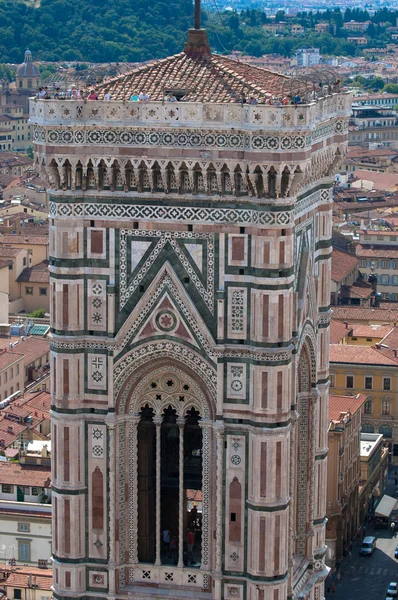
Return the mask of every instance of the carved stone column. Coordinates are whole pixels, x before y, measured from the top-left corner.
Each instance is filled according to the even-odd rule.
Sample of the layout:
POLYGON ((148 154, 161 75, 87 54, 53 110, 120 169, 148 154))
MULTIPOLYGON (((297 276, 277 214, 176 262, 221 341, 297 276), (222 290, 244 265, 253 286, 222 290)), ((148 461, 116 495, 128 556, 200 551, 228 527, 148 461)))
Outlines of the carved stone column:
POLYGON ((109 595, 113 597, 116 593, 115 580, 115 523, 116 517, 115 494, 116 490, 115 475, 115 423, 107 423, 109 446, 109 510, 108 514, 109 522, 109 566, 108 570, 109 576, 109 595))
POLYGON ((155 533, 156 547, 156 552, 155 565, 160 567, 161 563, 161 426, 163 417, 159 415, 154 417, 154 422, 156 429, 156 529, 155 533))
POLYGON ((82 170, 82 181, 81 186, 83 191, 86 191, 88 187, 87 174, 87 165, 83 165, 82 170))
MULTIPOLYGON (((308 536, 314 536, 314 530, 313 525, 314 517, 314 505, 316 492, 315 489, 315 468, 316 463, 315 459, 316 449, 316 437, 318 429, 316 425, 316 405, 319 397, 319 393, 317 390, 313 390, 309 398, 310 411, 309 418, 309 424, 311 428, 311 434, 309 452, 309 461, 311 466, 310 479, 309 508, 308 536)), ((307 557, 312 559, 312 556, 307 557)))
POLYGON ((216 475, 216 531, 215 542, 216 546, 215 551, 215 600, 221 600, 222 559, 223 535, 222 519, 223 513, 223 469, 224 447, 224 424, 220 422, 217 422, 214 427, 216 438, 216 458, 217 462, 216 475))
POLYGON ((217 186, 219 195, 222 195, 223 193, 223 183, 222 178, 223 174, 222 171, 217 171, 216 174, 217 182, 217 186))
POLYGON ((184 435, 185 417, 177 417, 177 423, 179 430, 179 526, 178 549, 179 557, 177 566, 182 569, 184 565, 183 560, 184 525, 184 510, 185 506, 184 499, 184 435))
POLYGON ((168 194, 169 188, 168 176, 168 172, 167 169, 161 169, 160 172, 161 177, 164 191, 167 195, 168 194))
POLYGON ((132 473, 130 474, 131 488, 130 493, 133 495, 130 501, 130 505, 132 508, 132 518, 130 524, 130 537, 131 541, 130 548, 130 562, 134 564, 138 564, 138 427, 141 417, 137 412, 130 420, 130 443, 131 455, 133 458, 132 473))
POLYGON ((198 423, 202 430, 202 550, 201 569, 207 571, 210 567, 209 563, 210 545, 211 543, 209 531, 209 522, 210 490, 209 481, 211 477, 210 434, 212 423, 210 420, 201 418, 198 423))
POLYGON ((288 565, 289 569, 288 590, 288 595, 292 597, 293 593, 293 576, 295 544, 295 499, 296 477, 296 450, 297 428, 297 421, 298 415, 297 411, 292 411, 291 415, 292 425, 290 439, 290 471, 289 494, 290 498, 289 517, 289 534, 288 565))

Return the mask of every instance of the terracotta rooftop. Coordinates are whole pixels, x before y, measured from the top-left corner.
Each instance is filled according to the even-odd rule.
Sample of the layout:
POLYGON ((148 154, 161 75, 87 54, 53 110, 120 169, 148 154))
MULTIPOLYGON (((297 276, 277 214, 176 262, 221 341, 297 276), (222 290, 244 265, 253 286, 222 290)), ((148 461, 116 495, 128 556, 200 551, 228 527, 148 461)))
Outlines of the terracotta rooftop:
POLYGON ((373 182, 373 188, 375 189, 391 191, 396 191, 398 187, 398 174, 394 173, 377 172, 373 171, 363 170, 356 170, 354 174, 356 180, 364 180, 373 182))
POLYGON ((175 55, 138 68, 130 72, 114 78, 99 86, 102 91, 109 90, 113 100, 129 100, 133 94, 138 95, 142 91, 146 91, 150 96, 151 100, 162 101, 168 90, 185 90, 184 101, 221 103, 232 102, 240 102, 243 94, 248 98, 253 95, 262 103, 270 96, 283 94, 284 83, 288 80, 286 76, 219 55, 211 54, 204 30, 198 30, 204 34, 201 50, 197 51, 196 43, 190 44, 190 38, 191 32, 196 30, 190 30, 184 52, 175 55))
POLYGON ((370 297, 373 293, 373 289, 371 285, 367 282, 363 280, 358 280, 351 286, 342 286, 342 290, 344 290, 344 296, 350 298, 359 298, 366 299, 370 297))
POLYGON ((384 356, 388 357, 393 360, 397 361, 398 349, 398 328, 394 327, 381 341, 377 346, 379 352, 381 352, 384 356))
POLYGON ((48 261, 42 261, 42 262, 29 268, 25 268, 21 273, 16 280, 18 282, 43 283, 49 283, 49 278, 48 261))
POLYGON ((1 463, 0 474, 0 484, 18 485, 38 487, 50 487, 51 479, 51 467, 24 465, 18 463, 5 461, 1 463))
POLYGON ((398 360, 396 358, 395 360, 385 356, 376 349, 372 347, 351 345, 330 344, 330 363, 366 365, 394 366, 396 369, 398 360))
POLYGON ((344 323, 338 321, 332 320, 330 324, 330 344, 338 344, 351 330, 351 326, 347 325, 344 323))
POLYGON ((8 426, 18 422, 19 417, 21 425, 27 426, 25 419, 30 416, 32 420, 30 427, 36 428, 42 421, 50 419, 50 415, 51 397, 49 392, 45 391, 38 391, 40 392, 28 393, 14 400, 7 406, 0 410, 0 420, 3 430, 8 426))
POLYGON ((328 414, 329 420, 339 420, 340 415, 342 412, 346 412, 350 411, 353 415, 359 410, 367 399, 366 395, 362 394, 358 394, 355 396, 345 396, 329 394, 328 414))
POLYGON ((8 268, 9 265, 13 263, 12 262, 7 260, 1 259, 0 260, 0 269, 7 268, 8 268))
POLYGON ((355 256, 336 247, 333 247, 332 254, 331 279, 336 282, 340 282, 357 266, 358 262, 358 258, 355 256))
MULTIPOLYGON (((367 258, 379 258, 398 259, 398 246, 396 249, 392 249, 391 246, 378 246, 371 248, 370 246, 359 244, 355 245, 355 252, 358 259, 367 258)), ((393 232, 390 233, 393 235, 393 232)))
POLYGON ((348 150, 347 158, 360 158, 380 156, 394 156, 398 154, 398 152, 396 149, 388 148, 380 148, 372 150, 356 146, 354 147, 350 147, 348 150))
MULTIPOLYGON (((22 248, 16 248, 1 246, 0 244, 0 257, 4 258, 5 257, 14 257, 18 255, 19 253, 24 251, 24 249, 22 248)), ((25 252, 27 251, 26 249, 25 252)))
MULTIPOLYGON (((0 234, 0 245, 7 244, 25 244, 30 246, 33 245, 49 245, 49 236, 43 236, 41 231, 39 231, 36 236, 33 229, 29 229, 29 233, 15 234, 0 234)), ((25 213, 25 218, 27 216, 25 213)))
MULTIPOLYGON (((38 590, 45 590, 51 592, 52 580, 52 569, 40 569, 28 567, 22 568, 18 567, 17 569, 12 571, 5 583, 7 588, 17 588, 22 589, 31 587, 29 584, 30 576, 34 577, 33 583, 36 585, 38 590)), ((34 596, 38 598, 38 595, 34 596)))
POLYGON ((44 355, 50 351, 50 340, 46 338, 34 337, 28 337, 24 339, 24 340, 14 344, 13 348, 10 352, 10 354, 14 353, 23 354, 25 358, 24 362, 25 366, 36 360, 44 355))
POLYGON ((16 352, 6 349, 4 349, 2 353, 0 355, 0 371, 8 367, 22 359, 23 359, 24 355, 20 352, 16 352))
POLYGON ((384 308, 374 308, 351 306, 341 306, 332 306, 332 319, 336 320, 345 321, 352 323, 357 322, 369 321, 373 323, 378 323, 382 324, 398 322, 398 305, 392 305, 390 309, 384 308))
POLYGON ((387 335, 393 330, 392 326, 388 325, 371 325, 359 324, 355 324, 350 326, 352 329, 352 336, 357 337, 371 337, 383 339, 387 335))

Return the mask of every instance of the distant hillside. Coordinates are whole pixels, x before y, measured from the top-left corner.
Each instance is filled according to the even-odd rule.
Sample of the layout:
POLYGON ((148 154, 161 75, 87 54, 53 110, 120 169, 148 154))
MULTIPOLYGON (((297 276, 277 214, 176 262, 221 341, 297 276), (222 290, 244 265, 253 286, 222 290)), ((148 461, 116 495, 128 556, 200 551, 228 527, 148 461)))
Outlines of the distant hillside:
MULTIPOLYGON (((34 59, 52 61, 132 62, 164 57, 182 51, 187 30, 193 23, 193 0, 40 0, 0 0, 0 65, 7 62, 20 63, 26 47, 31 49, 34 59)), ((384 48, 392 41, 391 25, 395 27, 398 11, 382 7, 371 16, 366 10, 355 9, 342 12, 338 9, 331 9, 321 12, 301 12, 292 19, 279 10, 272 22, 263 11, 247 9, 239 13, 230 11, 210 13, 202 12, 202 22, 208 30, 210 43, 215 51, 226 53, 236 50, 255 56, 276 53, 291 57, 296 48, 314 46, 319 48, 322 54, 331 55, 360 56, 365 50, 349 40, 353 32, 343 26, 352 19, 367 24, 365 33, 359 34, 367 37, 367 47, 384 48), (271 22, 279 24, 282 28, 274 35, 263 28, 271 22), (291 28, 296 23, 303 27, 303 35, 293 35, 291 28), (326 24, 326 30, 321 32, 316 31, 316 23, 326 24)))
POLYGON ((0 62, 21 62, 25 48, 29 47, 33 53, 34 59, 54 61, 63 60, 83 60, 99 62, 107 61, 140 61, 158 57, 164 57, 182 50, 187 30, 193 22, 193 6, 191 0, 42 0, 37 8, 22 2, 0 2, 0 62))

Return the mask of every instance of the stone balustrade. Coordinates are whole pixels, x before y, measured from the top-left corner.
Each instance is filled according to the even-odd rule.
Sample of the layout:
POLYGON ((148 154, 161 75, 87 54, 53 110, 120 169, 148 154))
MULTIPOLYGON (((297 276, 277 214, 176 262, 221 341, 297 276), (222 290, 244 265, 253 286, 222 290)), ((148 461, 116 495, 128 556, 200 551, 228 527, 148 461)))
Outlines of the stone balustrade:
POLYGON ((254 106, 245 104, 233 103, 218 104, 214 103, 184 102, 173 103, 165 102, 150 102, 149 103, 114 101, 40 100, 33 97, 30 101, 30 121, 34 124, 49 126, 60 125, 80 126, 79 125, 149 126, 153 127, 157 125, 174 127, 179 126, 188 127, 235 128, 253 130, 275 130, 314 129, 318 123, 333 117, 350 115, 351 96, 346 93, 335 93, 308 104, 289 105, 285 106, 263 105, 254 106))

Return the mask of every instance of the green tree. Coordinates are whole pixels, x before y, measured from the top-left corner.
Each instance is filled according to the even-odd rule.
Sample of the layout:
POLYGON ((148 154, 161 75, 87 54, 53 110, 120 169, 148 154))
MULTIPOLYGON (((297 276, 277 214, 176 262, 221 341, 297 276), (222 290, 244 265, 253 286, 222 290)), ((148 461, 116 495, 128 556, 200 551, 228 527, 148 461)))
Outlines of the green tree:
POLYGON ((45 316, 46 312, 46 310, 44 309, 38 309, 28 313, 27 317, 28 316, 34 318, 42 318, 45 316))

